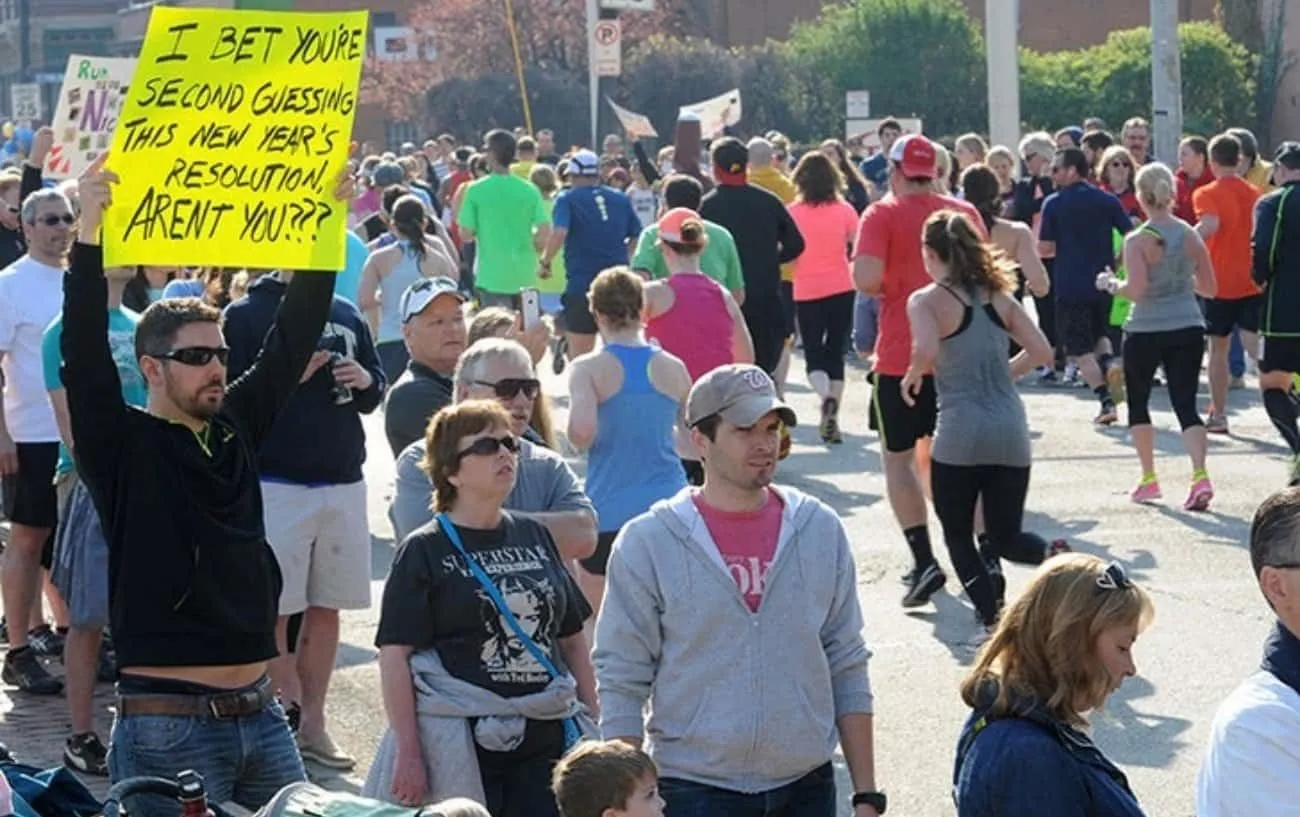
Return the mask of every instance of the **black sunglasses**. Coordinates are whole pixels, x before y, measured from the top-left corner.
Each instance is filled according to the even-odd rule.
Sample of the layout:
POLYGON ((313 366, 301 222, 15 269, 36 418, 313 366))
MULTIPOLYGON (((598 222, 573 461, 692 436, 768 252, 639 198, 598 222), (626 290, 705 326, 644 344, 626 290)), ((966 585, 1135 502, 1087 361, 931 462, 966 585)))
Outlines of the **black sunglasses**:
POLYGON ((74 224, 77 217, 70 213, 60 215, 50 214, 38 219, 38 222, 46 226, 51 227, 57 226, 61 223, 65 225, 70 225, 74 224))
POLYGON ((1128 162, 1121 159, 1117 159, 1110 162, 1109 167, 1117 167, 1130 168, 1133 166, 1128 162))
POLYGON ((224 367, 227 363, 230 351, 228 347, 202 347, 196 346, 175 349, 165 354, 155 355, 158 359, 174 361, 187 366, 207 366, 214 358, 224 367))
POLYGON ((505 378, 494 383, 476 380, 472 384, 483 387, 492 388, 497 397, 504 400, 513 399, 522 392, 527 399, 535 400, 540 392, 540 380, 527 378, 505 378))
POLYGON ((467 456, 495 456, 502 447, 513 454, 519 452, 519 443, 513 435, 508 435, 500 438, 490 437, 483 437, 476 440, 467 448, 457 453, 456 459, 458 463, 467 456))

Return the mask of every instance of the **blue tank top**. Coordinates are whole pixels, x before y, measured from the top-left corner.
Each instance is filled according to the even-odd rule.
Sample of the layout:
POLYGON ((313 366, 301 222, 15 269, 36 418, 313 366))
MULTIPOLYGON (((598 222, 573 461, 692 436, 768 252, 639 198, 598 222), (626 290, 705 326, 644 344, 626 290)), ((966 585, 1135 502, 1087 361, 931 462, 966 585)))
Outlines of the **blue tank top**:
POLYGON ((615 532, 634 517, 648 510, 654 502, 674 495, 686 486, 685 474, 675 450, 673 436, 678 407, 677 402, 656 389, 650 380, 649 365, 658 350, 650 346, 630 346, 611 344, 604 348, 620 362, 625 376, 619 391, 598 405, 596 438, 589 452, 586 492, 597 510, 601 532, 615 532))
POLYGON ((420 279, 422 275, 419 258, 411 248, 409 242, 404 239, 398 242, 402 246, 403 255, 401 260, 381 282, 379 291, 380 309, 380 318, 378 335, 376 339, 378 343, 402 340, 401 325, 401 296, 410 285, 420 279))

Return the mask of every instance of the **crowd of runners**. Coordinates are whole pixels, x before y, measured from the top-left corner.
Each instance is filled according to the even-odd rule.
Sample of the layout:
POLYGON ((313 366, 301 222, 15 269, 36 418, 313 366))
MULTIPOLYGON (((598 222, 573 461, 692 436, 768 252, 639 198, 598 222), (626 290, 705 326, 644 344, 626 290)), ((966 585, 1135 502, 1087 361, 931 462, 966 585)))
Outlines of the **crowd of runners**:
MULTIPOLYGON (((66 695, 71 725, 63 757, 71 769, 115 779, 199 769, 212 797, 256 809, 313 763, 347 772, 357 763, 332 740, 324 709, 344 611, 370 607, 371 552, 363 461, 392 456, 397 476, 390 517, 399 548, 384 588, 376 639, 388 727, 362 793, 407 806, 450 801, 443 813, 500 817, 704 815, 830 817, 839 811, 831 760, 839 747, 848 766, 855 817, 886 813, 873 755, 873 700, 852 549, 838 515, 820 499, 773 481, 797 420, 815 421, 822 442, 837 446, 846 390, 868 388, 890 506, 911 554, 901 605, 925 607, 947 582, 926 522, 933 507, 951 565, 979 623, 978 654, 960 693, 973 712, 957 748, 952 787, 960 815, 1141 815, 1124 775, 1089 739, 1086 719, 1134 670, 1130 649, 1153 612, 1151 599, 1123 570, 1022 528, 1034 454, 1019 385, 1038 382, 1091 389, 1103 427, 1126 416, 1138 463, 1133 502, 1159 502, 1150 398, 1165 386, 1190 460, 1185 511, 1206 511, 1214 498, 1206 434, 1228 434, 1231 392, 1256 374, 1267 413, 1293 455, 1283 484, 1300 485, 1300 439, 1294 383, 1300 351, 1300 143, 1284 142, 1267 162, 1248 130, 1183 139, 1177 169, 1151 158, 1149 123, 1132 118, 1113 135, 1100 120, 996 147, 969 133, 947 148, 886 118, 870 156, 836 140, 797 150, 782 134, 707 139, 690 116, 657 155, 611 134, 599 149, 558 150, 552 133, 494 130, 464 146, 451 134, 384 152, 364 147, 333 192, 351 210, 346 269, 327 271, 105 267, 99 233, 117 181, 110 156, 72 183, 46 185, 40 174, 53 134, 38 130, 25 165, 0 174, 0 345, 5 383, 0 450, 9 533, 3 570, 6 684, 28 695, 66 695), (790 366, 801 358, 819 416, 799 419, 783 399, 790 366), (116 719, 108 746, 94 730, 94 687, 116 681, 116 719), (1039 566, 1027 589, 1008 599, 1003 562, 1039 566), (562 424, 537 368, 568 374, 562 424), (368 446, 361 415, 382 412, 389 451, 368 446), (1202 368, 1208 369, 1210 405, 1196 403, 1202 368)), ((1219 712, 1197 793, 1200 816, 1294 813, 1300 788, 1300 490, 1288 488, 1262 506, 1251 530, 1251 561, 1278 623, 1264 665, 1219 712)))

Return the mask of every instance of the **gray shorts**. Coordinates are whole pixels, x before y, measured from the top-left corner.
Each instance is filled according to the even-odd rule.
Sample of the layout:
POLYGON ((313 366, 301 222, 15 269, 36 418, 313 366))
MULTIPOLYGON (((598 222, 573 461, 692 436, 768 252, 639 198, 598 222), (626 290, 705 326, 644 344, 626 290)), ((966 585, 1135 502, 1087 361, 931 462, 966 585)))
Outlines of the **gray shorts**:
POLYGON ((87 489, 74 472, 58 477, 56 488, 59 504, 59 517, 51 575, 52 582, 60 592, 68 608, 70 626, 77 629, 99 630, 107 626, 109 618, 108 590, 109 550, 98 515, 87 489))

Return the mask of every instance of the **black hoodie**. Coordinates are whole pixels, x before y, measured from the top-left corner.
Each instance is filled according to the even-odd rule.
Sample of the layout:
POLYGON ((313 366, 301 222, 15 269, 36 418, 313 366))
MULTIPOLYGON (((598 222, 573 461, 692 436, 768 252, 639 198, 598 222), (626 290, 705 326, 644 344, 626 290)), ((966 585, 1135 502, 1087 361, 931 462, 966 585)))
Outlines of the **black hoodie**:
MULTIPOLYGON (((303 485, 351 484, 360 481, 366 454, 364 429, 359 415, 373 412, 380 404, 387 384, 366 320, 352 303, 335 295, 331 304, 330 314, 317 346, 353 359, 369 372, 374 380, 367 390, 353 392, 353 401, 337 406, 330 391, 334 381, 327 365, 319 370, 305 383, 298 386, 258 450, 258 471, 263 478, 303 485)), ((275 319, 289 285, 275 275, 265 275, 252 284, 246 296, 228 306, 224 314, 224 334, 231 351, 227 376, 233 381, 253 364, 275 319)), ((308 271, 299 275, 317 275, 308 271)))

